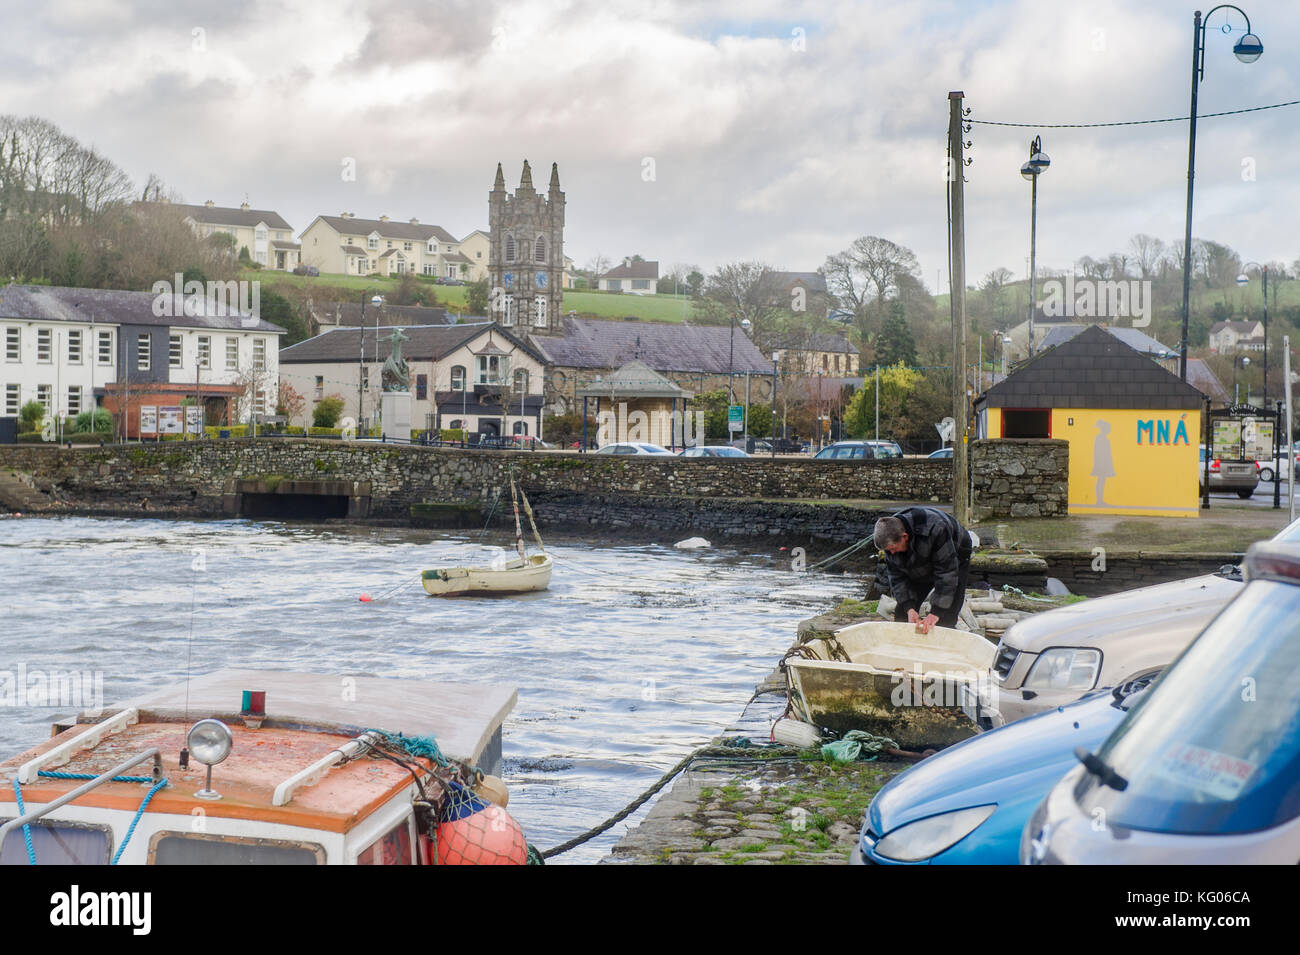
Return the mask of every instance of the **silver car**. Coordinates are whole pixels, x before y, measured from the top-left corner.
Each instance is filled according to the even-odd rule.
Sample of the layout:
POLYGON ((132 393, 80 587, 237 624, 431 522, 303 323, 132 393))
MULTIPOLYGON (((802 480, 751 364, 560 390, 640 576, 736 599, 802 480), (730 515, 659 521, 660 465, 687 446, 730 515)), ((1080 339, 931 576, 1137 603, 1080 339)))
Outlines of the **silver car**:
POLYGON ((1021 841, 1022 864, 1297 864, 1300 860, 1300 634, 1300 546, 1270 543, 1253 544, 1245 563, 1246 586, 1166 672, 1095 753, 1077 751, 1081 762, 1050 791, 1026 825, 1021 841))
MULTIPOLYGON (((996 650, 991 681, 978 689, 966 688, 962 698, 965 710, 984 730, 1069 703, 1095 688, 1112 687, 1159 671, 1170 664, 1244 585, 1237 568, 1229 566, 1219 572, 1101 597, 1026 617, 1008 628, 996 650)), ((1274 536, 1273 541, 1300 544, 1300 523, 1298 519, 1274 536)))

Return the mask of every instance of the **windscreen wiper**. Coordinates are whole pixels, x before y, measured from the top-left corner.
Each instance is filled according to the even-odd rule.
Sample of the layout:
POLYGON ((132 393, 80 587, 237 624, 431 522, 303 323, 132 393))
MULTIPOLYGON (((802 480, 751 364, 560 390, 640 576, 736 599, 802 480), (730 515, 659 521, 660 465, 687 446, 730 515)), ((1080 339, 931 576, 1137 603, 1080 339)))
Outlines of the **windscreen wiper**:
POLYGON ((1129 782, 1101 759, 1080 746, 1073 752, 1090 774, 1097 776, 1102 784, 1118 791, 1124 791, 1129 782))

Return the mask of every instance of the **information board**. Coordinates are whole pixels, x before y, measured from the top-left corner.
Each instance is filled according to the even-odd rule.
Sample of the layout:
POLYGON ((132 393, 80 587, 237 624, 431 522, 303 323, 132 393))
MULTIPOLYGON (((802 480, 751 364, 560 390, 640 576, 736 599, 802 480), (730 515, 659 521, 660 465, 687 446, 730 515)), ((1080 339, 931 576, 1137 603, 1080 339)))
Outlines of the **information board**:
POLYGON ((163 406, 158 409, 158 434, 183 434, 182 415, 182 408, 178 406, 163 406))
POLYGON ((140 421, 139 432, 141 435, 157 433, 157 426, 158 408, 155 406, 140 406, 140 421))
POLYGON ((730 431, 742 431, 744 424, 744 405, 729 405, 728 418, 728 426, 730 431))

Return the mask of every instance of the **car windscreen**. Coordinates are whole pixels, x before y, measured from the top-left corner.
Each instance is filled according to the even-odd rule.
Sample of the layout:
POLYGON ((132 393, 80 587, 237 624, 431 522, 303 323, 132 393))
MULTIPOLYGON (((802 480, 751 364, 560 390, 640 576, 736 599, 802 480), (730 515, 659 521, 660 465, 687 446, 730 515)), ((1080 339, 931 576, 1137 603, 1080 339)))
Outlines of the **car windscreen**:
POLYGON ((1300 586, 1259 579, 1250 583, 1162 677, 1160 687, 1142 698, 1097 754, 1099 758, 1128 783, 1122 792, 1102 784, 1096 775, 1085 775, 1074 792, 1080 808, 1109 826, 1170 833, 1215 835, 1266 830, 1300 815, 1300 586))

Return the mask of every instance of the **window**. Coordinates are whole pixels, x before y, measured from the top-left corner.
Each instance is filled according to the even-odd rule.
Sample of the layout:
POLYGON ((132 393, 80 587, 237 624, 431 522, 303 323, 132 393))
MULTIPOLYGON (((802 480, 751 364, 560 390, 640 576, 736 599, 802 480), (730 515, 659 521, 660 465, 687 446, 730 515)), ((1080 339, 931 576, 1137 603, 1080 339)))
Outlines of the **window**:
POLYGON ((369 391, 370 372, 368 367, 363 366, 361 370, 361 387, 362 391, 369 391))
POLYGON ((1003 408, 1002 413, 1002 438, 1050 438, 1050 409, 1011 409, 1003 408))
POLYGON ((606 282, 608 291, 621 291, 621 280, 617 279, 607 279, 606 282))
POLYGON ((323 397, 323 376, 317 375, 315 378, 315 394, 314 396, 316 400, 321 400, 323 397))
MULTIPOLYGON (((245 838, 165 831, 157 833, 151 838, 149 858, 153 865, 325 865, 326 854, 324 848, 315 843, 279 840, 245 838)), ((21 839, 16 843, 21 847, 21 839)))
POLYGON ((427 400, 428 380, 428 376, 424 374, 418 374, 416 377, 416 400, 427 400))
POLYGON ((384 835, 358 854, 357 865, 415 865, 414 847, 417 843, 412 837, 414 829, 413 816, 407 816, 384 835))
POLYGON ((239 350, 237 338, 227 337, 225 340, 226 358, 225 365, 227 370, 237 370, 239 365, 238 356, 239 350))
POLYGON ((149 370, 151 366, 151 339, 149 333, 140 333, 137 339, 137 366, 138 370, 149 370))
POLYGON ((514 375, 514 389, 517 394, 524 394, 528 391, 529 378, 529 374, 527 369, 518 369, 514 375))
POLYGON ((104 330, 98 331, 97 360, 98 364, 107 365, 112 364, 113 358, 113 332, 104 330))
POLYGON ((823 371, 829 371, 829 356, 823 352, 822 357, 822 367, 823 371))
POLYGON ((481 259, 482 254, 481 249, 480 251, 476 251, 476 257, 477 259, 481 259))
POLYGON ((453 250, 452 245, 448 245, 444 248, 447 253, 451 253, 453 250))
POLYGON ((211 336, 198 336, 198 366, 203 369, 209 369, 211 366, 211 336))
POLYGON ((52 386, 47 384, 37 385, 37 400, 43 405, 47 414, 52 413, 52 386))
POLYGON ((43 363, 50 363, 52 360, 52 333, 50 329, 37 329, 37 361, 43 363))
POLYGON ((265 370, 266 360, 266 340, 263 338, 255 338, 253 341, 253 367, 255 371, 260 371, 265 370))
POLYGON ((368 239, 368 249, 377 250, 379 246, 379 241, 377 237, 372 237, 368 239))
POLYGON ((534 325, 537 327, 546 327, 548 320, 547 310, 548 304, 546 297, 542 296, 536 296, 534 303, 534 325))
POLYGON ((169 367, 178 368, 182 366, 183 350, 181 335, 169 335, 169 367))
POLYGON ((271 410, 268 404, 268 396, 266 391, 260 388, 255 392, 254 403, 254 414, 270 414, 271 410))
POLYGON ((517 421, 513 423, 512 431, 516 435, 528 435, 528 423, 524 421, 517 421))
MULTIPOLYGON (((456 391, 464 391, 465 387, 466 369, 462 366, 454 366, 451 370, 451 390, 456 391)), ((457 428, 457 425, 452 426, 457 428)))
POLYGON ((506 244, 506 262, 514 262, 516 257, 516 244, 513 235, 507 235, 506 244))
MULTIPOLYGON (((107 827, 59 822, 35 822, 30 827, 31 846, 42 865, 107 865, 110 858, 110 833, 107 827)), ((28 856, 21 835, 17 838, 6 839, 0 857, 0 864, 7 865, 25 864, 28 856)))
POLYGON ((13 327, 6 328, 6 361, 13 362, 21 362, 21 328, 13 327))
POLYGON ((534 252, 534 260, 537 262, 546 262, 546 250, 544 237, 538 236, 536 240, 534 252))
POLYGON ((504 304, 505 306, 502 323, 506 326, 514 326, 516 318, 516 305, 514 295, 505 296, 504 304))
POLYGON ((477 357, 477 384, 500 384, 501 356, 495 355, 482 355, 477 357))
POLYGON ((412 243, 408 241, 403 243, 403 247, 404 251, 412 251, 412 243))
POLYGON ((82 361, 82 330, 70 329, 68 332, 68 354, 67 359, 70 364, 80 364, 82 361))
POLYGON ((20 409, 20 385, 16 384, 7 384, 5 390, 5 414, 9 416, 14 416, 18 414, 20 409))
POLYGON ((69 417, 78 415, 81 411, 81 397, 82 391, 81 386, 68 386, 67 397, 67 413, 69 417))
POLYGON ((644 279, 634 279, 630 281, 632 290, 649 290, 649 281, 644 279))

